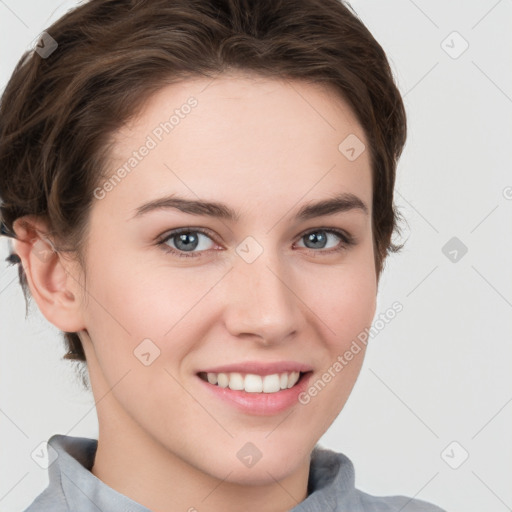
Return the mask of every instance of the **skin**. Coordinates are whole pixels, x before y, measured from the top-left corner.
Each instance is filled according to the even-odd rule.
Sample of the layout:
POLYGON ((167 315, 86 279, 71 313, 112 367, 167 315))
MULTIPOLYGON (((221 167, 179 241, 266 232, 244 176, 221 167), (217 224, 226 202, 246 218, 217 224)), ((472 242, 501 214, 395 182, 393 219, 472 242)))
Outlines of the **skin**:
MULTIPOLYGON (((358 334, 371 325, 375 313, 377 288, 371 218, 372 182, 369 150, 350 162, 337 147, 351 133, 367 144, 364 132, 346 103, 335 92, 318 85, 236 74, 210 80, 196 79, 167 86, 149 99, 142 112, 115 135, 109 176, 139 148, 156 126, 194 95, 199 104, 111 191, 93 203, 86 252, 86 276, 75 261, 58 253, 43 259, 35 249, 45 222, 28 217, 14 225, 19 239, 14 246, 22 260, 34 299, 47 319, 61 330, 81 333, 100 425, 98 447, 92 473, 111 487, 156 512, 183 510, 234 511, 286 511, 307 497, 310 452, 344 406, 361 369, 364 349, 307 405, 297 403, 284 412, 269 416, 248 415, 206 394, 195 372, 203 368, 244 361, 299 361, 313 366, 313 383, 346 351, 358 334), (132 219, 136 209, 145 202, 173 193, 188 198, 224 202, 241 216, 237 222, 163 209, 132 219), (356 209, 302 221, 293 218, 303 204, 331 198, 341 192, 352 192, 368 206, 368 214, 356 209), (156 244, 170 230, 183 227, 208 229, 213 236, 200 235, 199 257, 177 257, 156 244), (305 234, 320 228, 343 229, 356 239, 356 244, 328 255, 323 248, 308 248, 305 234), (250 235, 260 244, 264 252, 249 265, 235 250, 250 235), (146 367, 133 352, 148 337, 160 350, 161 354, 146 367), (249 441, 263 453, 258 463, 248 469, 235 455, 249 441)), ((334 235, 328 235, 328 249, 344 243, 334 235)), ((177 248, 177 238, 167 240, 167 247, 177 248)))

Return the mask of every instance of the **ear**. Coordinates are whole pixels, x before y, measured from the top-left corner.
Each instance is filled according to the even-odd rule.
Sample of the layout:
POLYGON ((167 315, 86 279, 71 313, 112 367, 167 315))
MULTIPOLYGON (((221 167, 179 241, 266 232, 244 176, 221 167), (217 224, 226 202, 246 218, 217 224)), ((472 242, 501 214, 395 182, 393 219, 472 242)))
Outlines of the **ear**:
POLYGON ((80 300, 81 294, 81 285, 79 281, 79 267, 78 263, 65 258, 57 251, 51 239, 45 234, 48 230, 46 222, 37 216, 25 216, 17 219, 12 225, 17 238, 13 240, 14 249, 20 258, 32 296, 45 318, 59 329, 66 332, 78 332, 85 328, 80 300))

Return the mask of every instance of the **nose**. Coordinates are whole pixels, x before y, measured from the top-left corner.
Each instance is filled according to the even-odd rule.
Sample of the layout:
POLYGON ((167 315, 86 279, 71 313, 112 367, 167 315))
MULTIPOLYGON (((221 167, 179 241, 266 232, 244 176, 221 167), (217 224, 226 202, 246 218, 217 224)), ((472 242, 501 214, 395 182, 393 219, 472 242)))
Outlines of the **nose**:
POLYGON ((287 265, 271 255, 269 250, 265 250, 254 262, 248 263, 242 258, 235 258, 234 267, 226 277, 226 299, 224 311, 225 325, 230 334, 236 337, 253 338, 260 344, 269 346, 287 341, 301 331, 304 320, 301 310, 301 301, 294 290, 294 281, 292 269, 287 265))

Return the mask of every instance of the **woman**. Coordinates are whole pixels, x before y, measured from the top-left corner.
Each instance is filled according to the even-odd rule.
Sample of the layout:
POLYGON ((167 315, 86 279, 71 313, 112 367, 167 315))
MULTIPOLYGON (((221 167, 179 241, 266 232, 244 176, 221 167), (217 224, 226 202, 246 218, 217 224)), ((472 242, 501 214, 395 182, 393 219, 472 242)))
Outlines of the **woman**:
POLYGON ((401 496, 375 497, 354 488, 354 469, 349 459, 316 444, 343 408, 359 374, 365 351, 363 336, 375 314, 377 286, 387 253, 400 249, 390 242, 398 218, 392 202, 396 164, 406 139, 405 111, 383 50, 348 7, 335 0, 267 1, 91 0, 65 15, 45 32, 34 52, 24 55, 5 90, 0 113, 0 197, 4 233, 15 239, 11 261, 19 263, 20 281, 48 321, 62 331, 68 350, 67 358, 86 362, 99 420, 99 440, 54 434, 49 441, 49 486, 26 511, 126 510, 164 512, 178 510, 313 511, 442 510, 425 502, 401 496))

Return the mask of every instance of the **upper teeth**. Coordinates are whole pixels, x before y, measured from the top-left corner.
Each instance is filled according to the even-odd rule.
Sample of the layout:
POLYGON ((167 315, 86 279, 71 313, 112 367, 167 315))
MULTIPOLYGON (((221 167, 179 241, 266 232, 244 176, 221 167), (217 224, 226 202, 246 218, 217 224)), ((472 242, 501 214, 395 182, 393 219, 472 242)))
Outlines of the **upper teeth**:
POLYGON ((225 388, 229 387, 232 390, 242 390, 254 393, 262 392, 267 393, 274 393, 284 389, 293 387, 298 381, 300 376, 300 372, 296 371, 261 376, 254 374, 228 373, 207 373, 206 377, 209 383, 225 388))

